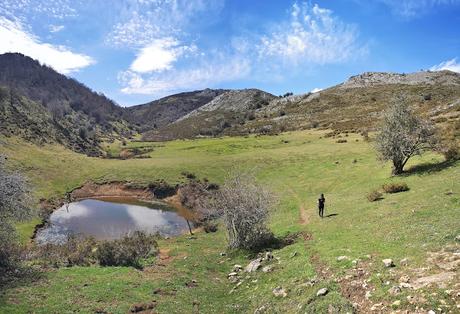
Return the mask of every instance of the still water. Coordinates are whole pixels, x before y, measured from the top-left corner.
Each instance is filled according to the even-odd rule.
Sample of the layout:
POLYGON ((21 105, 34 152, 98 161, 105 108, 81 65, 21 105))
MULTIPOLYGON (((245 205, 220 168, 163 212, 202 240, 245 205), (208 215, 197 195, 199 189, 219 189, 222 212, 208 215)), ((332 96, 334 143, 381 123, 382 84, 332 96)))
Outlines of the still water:
POLYGON ((38 232, 36 237, 37 243, 58 243, 66 240, 69 234, 88 236, 92 236, 99 240, 116 239, 134 231, 143 231, 149 233, 159 233, 164 236, 172 236, 181 234, 188 229, 186 220, 176 210, 161 203, 152 204, 138 201, 133 199, 121 198, 109 199, 87 199, 65 205, 53 212, 50 217, 48 226, 38 232))

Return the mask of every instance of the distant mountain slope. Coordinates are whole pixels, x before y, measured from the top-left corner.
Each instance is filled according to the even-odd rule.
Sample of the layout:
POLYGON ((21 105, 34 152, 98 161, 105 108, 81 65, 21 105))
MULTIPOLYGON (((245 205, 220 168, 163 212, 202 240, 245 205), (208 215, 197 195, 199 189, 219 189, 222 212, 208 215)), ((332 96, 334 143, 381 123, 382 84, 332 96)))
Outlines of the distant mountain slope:
POLYGON ((368 72, 352 77, 343 83, 319 92, 287 97, 278 97, 256 90, 229 91, 217 97, 209 103, 193 111, 176 121, 154 132, 147 132, 144 137, 148 139, 160 140, 181 137, 228 135, 256 133, 276 133, 288 130, 315 128, 331 129, 340 132, 364 132, 374 130, 380 120, 383 111, 400 95, 405 97, 407 102, 419 113, 431 119, 441 126, 455 129, 457 135, 460 131, 460 74, 448 70, 438 72, 420 72, 408 74, 368 72))
POLYGON ((41 134, 49 137, 41 139, 42 143, 51 140, 57 141, 77 151, 93 154, 100 150, 98 144, 102 139, 127 136, 131 134, 131 128, 126 120, 130 119, 130 113, 117 105, 103 95, 94 92, 82 84, 55 71, 26 56, 16 53, 7 53, 0 56, 0 87, 4 87, 3 93, 11 95, 11 97, 3 97, 2 115, 8 119, 11 128, 9 132, 1 132, 16 135, 24 134, 24 130, 19 129, 21 125, 27 129, 28 125, 25 121, 32 123, 36 118, 44 123, 49 132, 41 134), (14 130, 12 121, 21 122, 14 130), (51 131, 52 126, 56 129, 51 131))
POLYGON ((131 121, 140 126, 141 131, 146 131, 157 128, 163 127, 171 123, 184 116, 190 112, 206 104, 226 91, 221 89, 216 90, 208 89, 181 93, 165 97, 148 103, 127 108, 127 109, 131 114, 131 121))
POLYGON ((144 134, 144 138, 150 140, 166 140, 174 138, 188 138, 201 135, 208 136, 224 135, 222 134, 233 135, 240 134, 241 125, 255 118, 255 112, 260 110, 276 97, 273 95, 257 89, 244 89, 242 90, 233 90, 227 91, 214 98, 213 100, 184 116, 172 123, 163 127, 158 130, 148 132, 144 134))
POLYGON ((382 112, 399 96, 403 96, 406 100, 416 111, 442 125, 460 120, 460 73, 447 71, 439 72, 419 72, 405 75, 384 73, 367 73, 353 77, 344 83, 316 93, 277 99, 259 113, 253 124, 248 124, 247 128, 256 128, 262 124, 289 130, 315 127, 328 128, 340 131, 360 131, 373 130, 380 119, 382 112))

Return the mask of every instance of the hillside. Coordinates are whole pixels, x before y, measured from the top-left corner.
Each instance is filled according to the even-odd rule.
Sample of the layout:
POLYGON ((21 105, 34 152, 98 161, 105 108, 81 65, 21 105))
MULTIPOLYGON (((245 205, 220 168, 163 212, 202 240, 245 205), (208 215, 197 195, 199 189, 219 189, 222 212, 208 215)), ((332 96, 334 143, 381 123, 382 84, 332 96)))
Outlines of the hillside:
POLYGON ((157 140, 164 140, 176 138, 187 138, 198 136, 215 136, 223 134, 230 135, 235 135, 240 134, 241 126, 247 122, 255 119, 255 112, 266 106, 277 97, 273 95, 257 89, 245 89, 241 90, 233 90, 227 91, 216 97, 212 101, 185 115, 172 123, 161 128, 159 130, 148 132, 144 135, 144 139, 157 140))
POLYGON ((32 134, 33 130, 22 130, 20 126, 27 128, 31 127, 26 121, 44 121, 46 131, 36 133, 32 136, 26 136, 26 138, 34 138, 36 142, 45 142, 54 141, 62 144, 76 151, 91 154, 97 154, 101 152, 98 145, 101 140, 129 136, 132 129, 126 121, 129 117, 129 113, 101 94, 94 92, 87 87, 73 79, 66 77, 30 58, 17 53, 7 53, 0 56, 0 87, 3 87, 2 114, 10 126, 8 131, 2 128, 2 133, 10 135, 19 135, 32 134), (22 120, 22 124, 13 122, 22 120), (39 112, 38 117, 34 116, 39 112))
POLYGON ((272 249, 271 271, 238 272, 237 281, 230 280, 228 276, 236 264, 246 267, 258 255, 247 252, 227 250, 225 228, 221 224, 216 234, 197 230, 192 238, 189 234, 159 240, 160 256, 142 270, 126 267, 77 266, 70 267, 40 266, 40 260, 32 264, 40 273, 32 279, 20 279, 1 289, 0 313, 28 313, 32 307, 36 313, 80 312, 85 313, 128 313, 133 305, 155 301, 157 313, 339 313, 427 313, 430 309, 440 313, 457 313, 460 269, 460 243, 455 242, 460 230, 460 162, 444 162, 440 155, 430 153, 410 160, 407 173, 401 177, 391 177, 389 164, 383 165, 377 159, 372 145, 356 134, 350 134, 347 143, 340 144, 324 135, 329 131, 310 130, 283 133, 277 136, 226 137, 218 140, 208 138, 161 143, 128 142, 124 147, 151 146, 150 158, 125 160, 90 158, 55 145, 41 147, 6 138, 4 151, 11 165, 27 175, 36 188, 38 198, 62 197, 66 191, 80 186, 86 182, 127 182, 138 185, 145 185, 162 179, 171 184, 185 182, 184 171, 220 184, 225 180, 226 173, 236 167, 253 170, 259 182, 279 197, 279 204, 273 209, 269 226, 278 238, 292 238, 290 245, 272 249), (381 201, 369 202, 366 195, 384 184, 406 182, 410 191, 383 195, 381 201), (321 192, 327 197, 326 218, 318 218, 316 200, 321 192), (387 269, 381 260, 391 258, 396 266, 387 269), (316 296, 321 288, 328 288, 327 296, 316 296), (276 296, 273 291, 283 290, 287 295, 276 296))
POLYGON ((221 89, 218 90, 207 89, 197 91, 180 93, 162 98, 148 103, 127 108, 127 109, 131 114, 131 121, 135 123, 139 126, 141 131, 146 131, 163 127, 175 121, 196 109, 208 103, 212 100, 226 91, 221 89))
POLYGON ((156 130, 144 133, 144 139, 163 140, 201 136, 239 135, 255 133, 272 134, 290 130, 298 130, 316 128, 333 130, 337 133, 344 132, 367 132, 375 129, 384 110, 400 96, 420 114, 434 121, 442 127, 453 128, 458 135, 460 131, 460 74, 448 71, 422 72, 407 74, 369 72, 354 76, 342 84, 314 93, 284 97, 277 97, 259 90, 253 89, 228 91, 171 123, 160 127, 156 130))

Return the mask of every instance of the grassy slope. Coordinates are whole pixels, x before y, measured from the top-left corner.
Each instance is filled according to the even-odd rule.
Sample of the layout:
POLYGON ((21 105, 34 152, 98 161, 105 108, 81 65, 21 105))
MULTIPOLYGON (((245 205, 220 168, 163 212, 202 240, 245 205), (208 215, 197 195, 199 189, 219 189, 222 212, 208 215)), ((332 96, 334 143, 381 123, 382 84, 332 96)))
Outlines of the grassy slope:
MULTIPOLYGON (((281 262, 273 273, 252 275, 232 294, 226 275, 235 263, 246 264, 250 258, 240 252, 223 257, 218 254, 225 249, 225 235, 221 231, 216 234, 198 234, 194 241, 184 237, 161 241, 160 246, 169 251, 170 258, 143 272, 127 268, 73 268, 47 272, 42 279, 31 284, 10 288, 0 300, 0 312, 24 312, 32 306, 39 312, 45 313, 76 309, 86 312, 104 309, 111 312, 124 313, 132 303, 157 299, 160 312, 191 312, 194 300, 199 301, 202 312, 253 312, 255 308, 267 304, 276 312, 296 312, 317 306, 317 311, 326 311, 329 303, 343 304, 337 284, 327 281, 312 288, 299 287, 300 283, 307 281, 316 275, 309 258, 315 253, 338 274, 351 265, 337 263, 336 257, 344 254, 356 259, 372 253, 378 259, 389 257, 395 259, 410 257, 414 266, 423 265, 428 250, 436 250, 453 241, 454 236, 460 232, 460 204, 458 192, 460 188, 460 168, 458 163, 439 171, 421 172, 402 178, 389 178, 390 167, 379 164, 370 145, 351 134, 347 143, 339 144, 332 139, 321 138, 321 133, 293 132, 274 137, 207 139, 169 142, 155 147, 150 159, 126 160, 106 160, 85 157, 54 146, 41 148, 10 140, 5 148, 14 165, 28 174, 36 185, 37 197, 53 197, 81 184, 86 180, 108 181, 113 180, 128 180, 146 182, 162 178, 174 183, 182 180, 180 173, 185 170, 221 183, 227 170, 236 166, 255 171, 260 181, 270 186, 280 197, 280 205, 273 213, 271 227, 278 236, 290 231, 306 230, 312 233, 314 239, 307 242, 301 241, 274 252, 281 262), (367 202, 366 193, 384 183, 404 180, 412 190, 385 196, 384 200, 372 203, 367 202), (327 203, 326 214, 334 213, 338 215, 323 220, 317 219, 315 207, 316 198, 320 192, 326 193, 327 203), (289 298, 274 298, 270 290, 280 285, 289 290, 289 298), (299 224, 299 208, 302 204, 307 210, 310 222, 306 225, 299 224), (323 299, 314 299, 316 289, 328 285, 332 292, 323 299), (175 296, 153 295, 152 290, 158 287, 170 292, 176 289, 175 296), (184 283, 194 279, 198 280, 198 288, 187 288, 184 283), (454 195, 444 195, 448 191, 453 191, 454 195), (296 251, 298 256, 290 257, 296 251)), ((436 163, 441 160, 439 156, 428 155, 414 160, 410 164, 436 163)), ((382 285, 376 287, 381 296, 386 288, 382 285)), ((380 263, 375 263, 373 270, 382 271, 380 263)))

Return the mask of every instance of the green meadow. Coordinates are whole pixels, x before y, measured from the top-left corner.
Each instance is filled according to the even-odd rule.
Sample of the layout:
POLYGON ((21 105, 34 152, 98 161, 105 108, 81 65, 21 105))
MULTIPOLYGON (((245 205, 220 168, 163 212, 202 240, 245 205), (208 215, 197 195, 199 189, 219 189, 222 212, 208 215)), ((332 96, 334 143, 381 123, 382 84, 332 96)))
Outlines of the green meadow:
MULTIPOLYGON (((249 273, 237 288, 226 278, 235 264, 246 266, 254 256, 251 252, 227 252, 223 226, 215 233, 196 232, 194 239, 186 235, 158 241, 163 255, 142 271, 127 267, 73 267, 41 271, 34 280, 19 281, 4 288, 0 295, 0 313, 68 313, 77 311, 87 313, 126 313, 132 304, 156 300, 158 313, 239 313, 253 313, 256 309, 265 308, 268 313, 327 313, 331 308, 340 313, 352 312, 352 301, 345 296, 339 278, 353 268, 352 259, 362 263, 369 273, 369 283, 374 290, 369 302, 386 304, 388 310, 394 301, 401 300, 400 308, 414 310, 416 305, 407 303, 408 291, 395 296, 387 293, 392 282, 397 282, 402 268, 398 263, 403 258, 409 259, 411 270, 427 266, 427 254, 455 244, 455 238, 460 232, 460 162, 445 163, 441 155, 430 153, 412 159, 406 167, 409 171, 402 176, 390 177, 390 165, 379 162, 371 144, 355 133, 345 137, 347 143, 337 143, 335 139, 325 137, 326 132, 299 131, 273 136, 228 137, 211 139, 179 140, 164 143, 142 142, 117 143, 106 146, 111 156, 116 156, 123 148, 148 147, 150 158, 119 160, 87 157, 55 145, 37 147, 14 138, 4 139, 3 153, 7 154, 11 166, 27 175, 33 185, 36 200, 56 198, 88 181, 100 182, 125 181, 143 184, 162 179, 172 184, 185 182, 182 172, 186 171, 220 184, 229 171, 250 171, 277 196, 279 201, 271 213, 270 227, 277 237, 300 233, 293 244, 272 251, 276 259, 273 272, 249 273), (410 191, 383 195, 383 199, 373 202, 367 200, 367 193, 391 182, 406 182, 410 191), (326 196, 326 217, 321 219, 317 216, 316 201, 321 192, 326 196), (398 264, 391 272, 383 267, 381 259, 392 258, 398 264), (271 291, 278 286, 286 290, 288 297, 275 297, 271 291), (326 286, 329 292, 325 297, 316 297, 316 291, 326 286), (337 261, 338 256, 350 257, 345 261, 337 261), (313 278, 317 283, 307 285, 313 278)), ((437 293, 437 297, 425 297, 425 310, 445 305, 455 308, 455 303, 439 289, 431 288, 426 294, 437 293)), ((28 240, 38 220, 17 226, 24 242, 28 240)))

